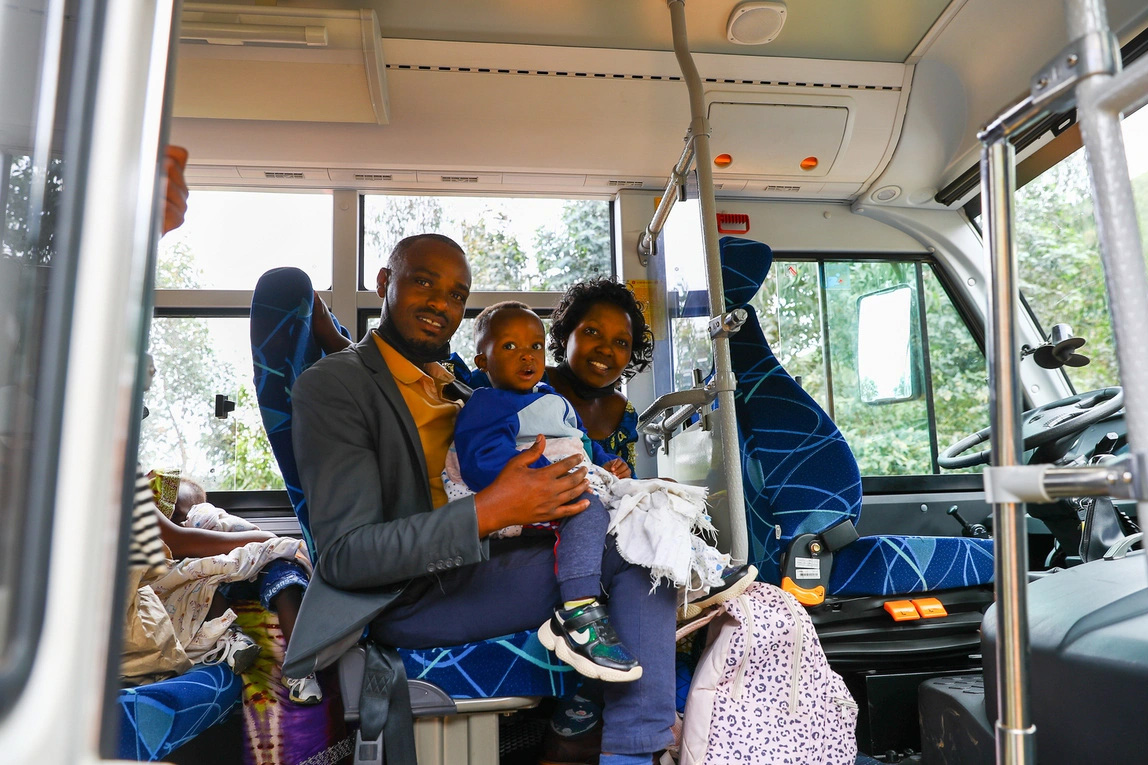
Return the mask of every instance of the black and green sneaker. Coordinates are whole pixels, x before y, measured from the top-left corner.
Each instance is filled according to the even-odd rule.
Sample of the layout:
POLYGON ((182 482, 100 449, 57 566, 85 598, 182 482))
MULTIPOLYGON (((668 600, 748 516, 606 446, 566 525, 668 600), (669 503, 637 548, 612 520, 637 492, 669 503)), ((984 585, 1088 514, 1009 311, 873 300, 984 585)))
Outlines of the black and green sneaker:
POLYGON ((584 676, 610 682, 630 682, 641 678, 642 669, 634 655, 620 642, 609 622, 605 608, 597 602, 597 601, 568 610, 557 609, 552 617, 538 629, 540 643, 584 676))

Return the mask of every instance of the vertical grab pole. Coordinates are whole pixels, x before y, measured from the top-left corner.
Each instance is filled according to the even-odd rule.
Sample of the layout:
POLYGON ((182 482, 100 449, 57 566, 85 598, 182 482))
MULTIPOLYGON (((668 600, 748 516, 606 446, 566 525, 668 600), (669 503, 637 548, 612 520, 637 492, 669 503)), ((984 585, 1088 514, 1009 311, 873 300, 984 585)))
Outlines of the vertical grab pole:
MULTIPOLYGON (((1082 79, 1076 87, 1079 123, 1092 185, 1095 216, 1110 308, 1121 381, 1124 392, 1128 444, 1131 452, 1142 458, 1136 466, 1142 482, 1148 480, 1148 461, 1143 456, 1148 453, 1148 355, 1143 351, 1148 343, 1148 281, 1120 121, 1120 112, 1128 106, 1113 89, 1114 75, 1100 74, 1082 79)), ((1066 0, 1066 15, 1070 40, 1096 33, 1108 34, 1105 5, 1097 0, 1066 0)), ((1142 528, 1148 528, 1148 501, 1141 495, 1138 499, 1139 522, 1142 528)))
MULTIPOLYGON (((1015 328, 1018 299, 1013 228, 1013 192, 1015 185, 1015 154, 1006 133, 999 133, 987 140, 982 147, 981 180, 985 214, 985 245, 990 275, 987 347, 991 381, 990 398, 992 465, 997 468, 1019 465, 1021 453, 1019 420, 1021 397, 1018 367, 1019 357, 1015 328)), ((998 719, 996 723, 996 762, 1000 765, 1023 765, 1035 763, 1035 727, 1031 722, 1029 709, 1027 596, 1027 544, 1024 503, 1015 502, 993 502, 996 604, 999 613, 996 652, 998 680, 998 719)))
MULTIPOLYGON (((711 318, 724 315, 724 296, 718 240, 710 143, 710 129, 705 109, 702 82, 689 50, 686 28, 684 0, 666 0, 670 12, 675 55, 688 88, 691 114, 690 135, 694 145, 695 165, 698 177, 700 210, 711 318)), ((721 438, 720 451, 723 455, 723 470, 727 488, 727 502, 731 540, 731 556, 736 563, 745 563, 748 557, 748 536, 741 471, 740 449, 734 406, 735 379, 732 370, 728 337, 714 338, 715 377, 721 438)))

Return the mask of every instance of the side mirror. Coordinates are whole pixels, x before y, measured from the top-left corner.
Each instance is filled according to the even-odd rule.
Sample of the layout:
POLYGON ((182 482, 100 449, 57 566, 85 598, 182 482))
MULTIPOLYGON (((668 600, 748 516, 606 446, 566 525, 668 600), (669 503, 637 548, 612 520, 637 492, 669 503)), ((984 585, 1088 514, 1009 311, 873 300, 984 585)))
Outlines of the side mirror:
POLYGON ((863 295, 857 301, 858 316, 856 353, 859 396, 862 402, 869 404, 886 404, 909 400, 917 396, 913 335, 913 290, 906 284, 863 295))

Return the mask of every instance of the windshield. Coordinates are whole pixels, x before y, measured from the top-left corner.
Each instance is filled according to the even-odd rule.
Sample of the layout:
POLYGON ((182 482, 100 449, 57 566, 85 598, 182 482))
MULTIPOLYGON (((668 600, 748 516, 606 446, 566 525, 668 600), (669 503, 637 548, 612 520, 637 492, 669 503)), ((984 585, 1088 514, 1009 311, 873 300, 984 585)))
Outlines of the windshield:
MULTIPOLYGON (((1020 289, 1047 336, 1054 324, 1070 324, 1074 335, 1087 340, 1078 352, 1092 359, 1088 366, 1065 369, 1074 387, 1080 392, 1119 384, 1115 350, 1084 150, 1078 150, 1017 191, 1015 203, 1016 236, 1020 289)), ((1122 126, 1141 233, 1148 250, 1148 108, 1125 118, 1122 126)))

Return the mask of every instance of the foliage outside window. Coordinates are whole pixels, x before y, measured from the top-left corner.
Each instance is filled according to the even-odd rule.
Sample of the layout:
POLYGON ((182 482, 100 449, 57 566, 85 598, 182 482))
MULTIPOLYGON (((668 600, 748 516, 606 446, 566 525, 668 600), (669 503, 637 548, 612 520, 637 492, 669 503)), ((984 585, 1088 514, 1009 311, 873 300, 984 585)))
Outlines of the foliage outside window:
POLYGON ((143 401, 149 412, 141 427, 140 460, 145 469, 180 469, 183 475, 201 482, 208 490, 256 490, 284 488, 281 474, 265 434, 253 388, 247 318, 155 318, 152 323, 151 350, 156 368, 155 378, 143 401), (215 394, 223 394, 237 406, 224 420, 215 417, 215 394))
MULTIPOLYGON (((1079 352, 1091 358, 1089 366, 1065 370, 1077 390, 1086 391, 1118 384, 1118 367, 1094 216, 1092 197, 1084 150, 1080 149, 1017 191, 1015 202, 1015 226, 1020 288, 1046 333, 1057 323, 1069 323, 1075 334, 1088 342, 1079 352)), ((1148 109, 1125 118, 1123 127, 1144 251, 1148 254, 1148 109)))
POLYGON ((374 289, 375 276, 397 242, 407 236, 427 232, 442 233, 454 239, 465 249, 472 269, 472 290, 561 291, 570 285, 593 276, 613 274, 610 202, 583 200, 368 195, 364 197, 363 246, 363 289, 374 289))

